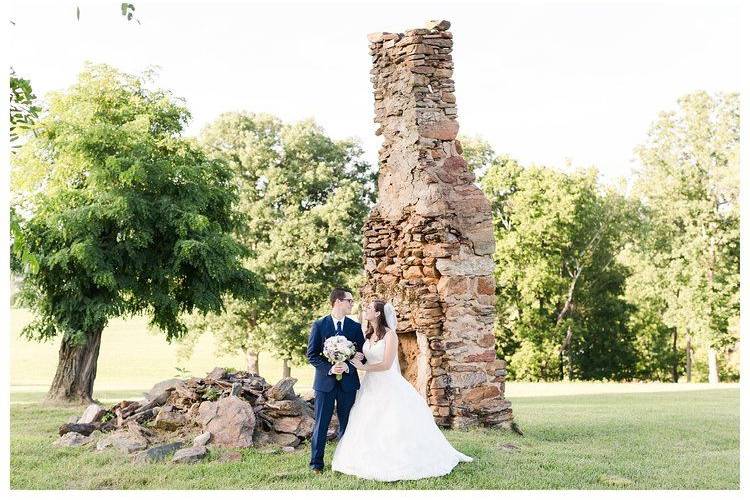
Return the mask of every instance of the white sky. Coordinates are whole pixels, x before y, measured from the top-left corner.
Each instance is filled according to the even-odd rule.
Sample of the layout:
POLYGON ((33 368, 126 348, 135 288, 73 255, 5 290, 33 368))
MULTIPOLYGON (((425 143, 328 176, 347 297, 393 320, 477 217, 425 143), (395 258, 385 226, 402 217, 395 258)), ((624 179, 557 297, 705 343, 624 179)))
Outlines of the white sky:
POLYGON ((19 74, 30 79, 38 96, 73 84, 84 60, 108 63, 128 72, 138 72, 150 65, 161 66, 158 83, 186 99, 194 118, 187 133, 194 134, 223 111, 241 110, 270 112, 288 121, 312 117, 336 138, 355 137, 364 145, 368 160, 375 165, 380 139, 375 137, 367 33, 377 31, 399 31, 422 26, 427 19, 449 19, 452 23, 457 103, 462 134, 484 136, 499 153, 509 154, 525 164, 538 163, 561 168, 569 160, 576 166, 597 165, 606 181, 631 173, 634 146, 644 140, 647 129, 659 111, 674 107, 678 97, 693 90, 740 91, 740 8, 738 2, 599 3, 422 3, 257 4, 246 2, 157 2, 133 0, 140 23, 126 22, 119 12, 119 2, 57 2, 17 1, 11 6, 11 63, 19 74), (81 21, 75 20, 75 5, 81 6, 81 21))

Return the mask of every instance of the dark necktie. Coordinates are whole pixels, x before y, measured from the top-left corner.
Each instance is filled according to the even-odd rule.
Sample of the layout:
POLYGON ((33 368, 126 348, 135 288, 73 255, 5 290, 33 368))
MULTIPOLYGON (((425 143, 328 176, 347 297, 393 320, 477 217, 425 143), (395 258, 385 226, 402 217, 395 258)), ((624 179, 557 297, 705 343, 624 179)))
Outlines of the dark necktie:
POLYGON ((342 321, 336 321, 336 334, 338 335, 342 335, 342 321))

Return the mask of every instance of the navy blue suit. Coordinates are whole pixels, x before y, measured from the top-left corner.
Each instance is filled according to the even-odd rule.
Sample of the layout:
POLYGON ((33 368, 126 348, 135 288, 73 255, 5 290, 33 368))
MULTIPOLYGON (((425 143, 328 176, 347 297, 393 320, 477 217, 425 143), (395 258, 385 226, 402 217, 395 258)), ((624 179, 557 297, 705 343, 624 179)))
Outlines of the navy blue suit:
MULTIPOLYGON (((313 386, 315 393, 315 421, 311 441, 311 454, 310 467, 320 469, 324 467, 323 460, 328 428, 332 417, 335 403, 339 424, 338 439, 342 437, 347 425, 350 411, 355 401, 357 389, 361 388, 357 370, 351 363, 347 362, 349 371, 342 373, 342 379, 338 381, 335 374, 328 374, 333 365, 322 353, 325 340, 330 337, 336 335, 333 317, 329 315, 315 321, 312 326, 310 336, 308 340, 307 357, 309 361, 315 368, 315 374, 313 386)), ((345 317, 341 334, 354 343, 357 352, 361 352, 365 342, 360 323, 345 317)))

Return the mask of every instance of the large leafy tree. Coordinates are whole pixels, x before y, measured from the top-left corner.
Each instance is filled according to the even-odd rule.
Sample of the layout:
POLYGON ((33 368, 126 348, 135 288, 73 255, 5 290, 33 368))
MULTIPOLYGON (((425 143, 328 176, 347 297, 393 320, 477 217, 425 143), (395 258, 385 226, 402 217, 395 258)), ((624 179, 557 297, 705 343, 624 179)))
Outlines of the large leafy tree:
POLYGON ((630 309, 621 296, 627 270, 615 260, 625 241, 629 219, 629 202, 613 189, 605 190, 599 186, 595 169, 582 170, 569 174, 538 166, 524 168, 509 158, 495 158, 482 179, 482 186, 492 205, 496 240, 497 318, 496 333, 499 354, 509 360, 509 369, 515 377, 536 380, 550 380, 564 377, 590 379, 631 377, 633 364, 632 335, 627 326, 630 309))
POLYGON ((237 234, 251 251, 245 265, 263 278, 269 292, 263 300, 237 300, 225 314, 194 323, 196 335, 209 331, 218 336, 225 351, 245 351, 248 357, 250 370, 256 371, 258 351, 269 352, 285 361, 285 376, 291 363, 304 362, 304 354, 311 321, 327 309, 327 297, 332 287, 344 284, 354 285, 361 278, 362 252, 361 229, 374 195, 374 177, 369 165, 363 160, 361 147, 349 140, 333 140, 311 120, 287 124, 270 115, 247 113, 225 113, 203 130, 200 140, 211 156, 227 162, 238 176, 241 209, 249 215, 250 223, 237 234))
POLYGON ((76 84, 65 92, 50 94, 48 113, 34 125, 35 134, 15 156, 12 175, 15 208, 23 241, 14 249, 32 256, 36 265, 22 268, 18 259, 13 259, 17 271, 25 273, 19 301, 35 310, 35 319, 22 332, 31 339, 46 340, 61 334, 58 367, 46 400, 82 402, 91 401, 102 331, 112 317, 148 313, 151 325, 164 331, 169 342, 187 331, 179 316, 194 311, 221 312, 224 296, 253 297, 261 289, 254 275, 240 264, 246 251, 233 235, 243 222, 235 207, 238 198, 232 170, 219 159, 209 159, 197 144, 180 136, 190 113, 169 92, 151 87, 148 75, 132 76, 105 65, 86 65, 76 84))
POLYGON ((646 220, 637 250, 630 257, 635 264, 630 295, 654 319, 650 327, 672 332, 674 346, 679 342, 686 353, 685 365, 689 380, 693 349, 697 347, 705 351, 710 381, 719 381, 717 353, 734 347, 738 339, 732 326, 739 314, 739 96, 735 94, 719 94, 712 96, 705 92, 697 92, 681 97, 677 110, 661 113, 649 130, 647 140, 636 149, 641 165, 634 191, 645 207, 646 220))

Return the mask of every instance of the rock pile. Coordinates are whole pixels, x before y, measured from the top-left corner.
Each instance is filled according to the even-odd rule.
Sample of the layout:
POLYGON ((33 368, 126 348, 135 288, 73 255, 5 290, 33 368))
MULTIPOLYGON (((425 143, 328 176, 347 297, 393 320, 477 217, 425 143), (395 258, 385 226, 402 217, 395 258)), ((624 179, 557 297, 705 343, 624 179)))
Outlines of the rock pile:
POLYGON ((376 134, 385 138, 379 154, 378 204, 370 214, 364 228, 364 264, 368 280, 361 290, 363 299, 379 297, 393 301, 399 318, 400 362, 405 375, 427 400, 439 426, 462 428, 477 424, 509 427, 513 419, 509 401, 504 399, 505 361, 496 359, 493 329, 495 307, 494 252, 495 246, 490 203, 474 182, 474 176, 463 157, 459 140, 452 54, 453 39, 448 21, 430 21, 425 28, 398 33, 373 33, 368 36, 373 65, 370 76, 374 86, 376 134))
MULTIPOLYGON (((314 423, 314 401, 311 396, 301 397, 294 392, 295 378, 285 378, 272 386, 259 376, 240 371, 230 372, 222 368, 216 368, 203 378, 171 379, 158 383, 139 401, 122 401, 107 409, 95 404, 88 406, 80 418, 75 416, 59 428, 60 438, 54 443, 59 446, 88 446, 99 451, 110 447, 135 456, 136 461, 144 462, 161 460, 174 451, 174 462, 193 462, 204 457, 211 446, 230 448, 263 447, 271 451, 270 446, 290 452, 311 437, 314 423)), ((328 439, 335 439, 338 424, 335 415, 328 431, 328 439)))

